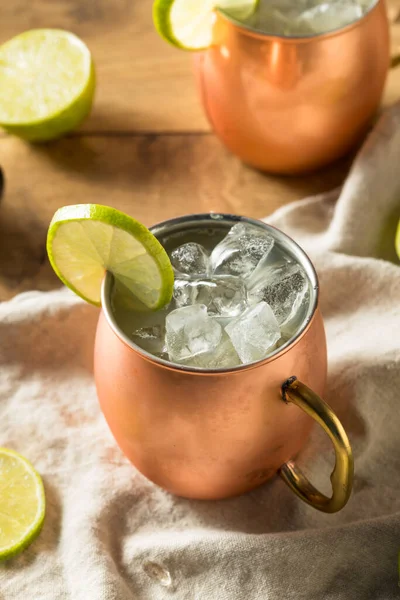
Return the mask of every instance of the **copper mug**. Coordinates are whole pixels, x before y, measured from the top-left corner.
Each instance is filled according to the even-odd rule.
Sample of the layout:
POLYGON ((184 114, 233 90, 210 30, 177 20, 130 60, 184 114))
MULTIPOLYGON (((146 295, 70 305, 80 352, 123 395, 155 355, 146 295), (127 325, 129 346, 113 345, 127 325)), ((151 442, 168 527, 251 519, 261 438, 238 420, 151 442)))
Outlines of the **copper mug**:
POLYGON ((341 29, 328 33, 305 37, 282 37, 264 34, 217 13, 214 29, 214 44, 207 50, 195 56, 195 73, 204 110, 214 131, 228 149, 249 165, 271 172, 290 174, 308 171, 321 167, 347 153, 365 134, 379 105, 389 65, 389 29, 384 0, 377 0, 376 4, 359 20, 341 29))
POLYGON ((275 239, 275 243, 302 265, 311 283, 309 305, 305 316, 295 336, 282 345, 272 356, 254 363, 225 370, 205 370, 173 364, 149 354, 139 347, 119 328, 112 309, 113 276, 106 274, 102 291, 102 309, 98 323, 95 346, 95 381, 102 411, 117 442, 127 457, 148 479, 175 495, 200 499, 218 499, 241 494, 255 488, 278 473, 299 497, 314 507, 325 512, 336 512, 346 504, 352 488, 353 468, 352 452, 344 429, 332 410, 322 399, 327 373, 327 354, 323 321, 318 306, 318 281, 314 267, 302 249, 281 231, 259 221, 230 215, 205 215, 188 215, 156 225, 150 230, 163 243, 181 244, 181 236, 194 231, 218 228, 221 236, 240 220, 268 231, 275 239), (331 476, 332 496, 327 498, 309 482, 293 460, 306 443, 314 420, 318 422, 332 439, 336 455, 335 467, 331 476))

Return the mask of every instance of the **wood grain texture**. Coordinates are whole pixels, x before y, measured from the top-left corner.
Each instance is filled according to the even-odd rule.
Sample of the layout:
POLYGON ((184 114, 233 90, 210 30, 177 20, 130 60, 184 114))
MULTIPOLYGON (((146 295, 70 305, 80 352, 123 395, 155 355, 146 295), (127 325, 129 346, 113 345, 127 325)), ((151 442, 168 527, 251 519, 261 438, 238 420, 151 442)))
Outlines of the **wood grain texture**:
MULTIPOLYGON (((0 133, 0 164, 6 178, 0 206, 0 302, 26 289, 49 289, 60 285, 47 263, 45 241, 48 224, 55 210, 64 204, 94 202, 111 205, 128 212, 148 225, 173 216, 213 210, 262 217, 288 202, 334 188, 342 182, 349 168, 350 157, 314 175, 291 178, 268 176, 248 168, 227 152, 210 132, 197 99, 192 79, 190 55, 168 46, 155 34, 151 17, 151 0, 14 0, 0 4, 0 43, 26 29, 38 27, 57 27, 72 30, 84 39, 92 50, 97 65, 98 91, 92 115, 81 130, 61 141, 41 146, 32 146, 0 133)), ((390 0, 388 4, 391 23, 393 56, 400 64, 400 0, 390 0)), ((400 66, 390 70, 383 105, 396 101, 400 96, 400 66)))
MULTIPOLYGON (((209 131, 210 127, 202 112, 193 83, 191 64, 191 54, 176 49, 161 40, 155 31, 152 21, 152 0, 34 0, 12 0, 2 2, 0 8, 0 43, 26 29, 40 27, 56 27, 71 30, 82 38, 92 51, 96 66, 97 84, 96 102, 91 116, 82 127, 82 131, 95 132, 164 132, 209 131)), ((388 0, 388 10, 392 25, 392 52, 394 56, 400 55, 400 0, 388 0)), ((391 102, 396 92, 400 96, 400 67, 391 81, 384 99, 384 104, 391 102)))
POLYGON ((96 101, 92 115, 83 127, 84 131, 137 131, 150 132, 177 131, 209 131, 209 126, 202 112, 192 81, 191 54, 176 49, 162 40, 155 31, 152 20, 152 0, 13 0, 0 2, 0 43, 29 28, 52 27, 70 30, 83 39, 92 52, 96 67, 97 82, 96 101))
POLYGON ((46 266, 45 241, 48 224, 55 210, 65 204, 93 202, 110 205, 126 212, 148 225, 168 218, 193 212, 228 212, 257 217, 265 216, 281 205, 300 198, 334 188, 341 183, 349 161, 343 161, 324 171, 303 177, 281 178, 265 175, 244 166, 224 149, 216 138, 210 134, 201 135, 141 136, 88 136, 81 138, 69 138, 44 146, 32 147, 14 138, 5 138, 0 141, 1 161, 5 175, 4 199, 0 207, 0 298, 5 299, 24 289, 47 289, 59 283, 46 266))

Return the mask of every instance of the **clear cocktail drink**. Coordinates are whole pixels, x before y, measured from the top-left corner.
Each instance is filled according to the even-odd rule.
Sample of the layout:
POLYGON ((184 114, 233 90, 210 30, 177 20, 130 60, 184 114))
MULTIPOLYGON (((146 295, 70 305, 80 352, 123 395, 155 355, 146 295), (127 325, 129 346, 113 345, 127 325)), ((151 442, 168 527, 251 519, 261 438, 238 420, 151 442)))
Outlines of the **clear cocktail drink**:
POLYGON ((170 236, 164 242, 175 272, 174 292, 172 301, 160 311, 151 312, 138 309, 121 284, 115 286, 113 298, 114 315, 121 329, 142 349, 163 360, 194 367, 209 369, 231 368, 266 358, 276 351, 292 338, 303 321, 310 299, 309 288, 311 284, 303 268, 268 231, 240 221, 227 232, 216 227, 191 229, 184 235, 170 236))

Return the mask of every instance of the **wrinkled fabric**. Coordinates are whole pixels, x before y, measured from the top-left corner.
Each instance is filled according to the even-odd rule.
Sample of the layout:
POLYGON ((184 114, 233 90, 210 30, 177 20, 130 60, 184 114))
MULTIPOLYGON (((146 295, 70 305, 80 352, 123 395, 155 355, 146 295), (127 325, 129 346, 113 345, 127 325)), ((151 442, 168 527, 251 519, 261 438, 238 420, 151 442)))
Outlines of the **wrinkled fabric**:
MULTIPOLYGON (((48 293, 28 292, 0 305, 0 445, 13 448, 29 458, 43 476, 47 500, 47 515, 41 535, 22 555, 0 566, 0 600, 345 600, 399 598, 397 559, 400 545, 400 271, 393 249, 395 223, 400 215, 400 106, 395 106, 384 114, 362 148, 342 189, 287 205, 265 220, 292 236, 307 252, 316 266, 321 285, 321 308, 325 320, 328 343, 329 371, 326 397, 347 430, 355 455, 355 477, 353 495, 343 511, 330 516, 314 510, 297 499, 278 476, 243 497, 217 502, 194 501, 173 497, 146 480, 122 455, 110 433, 99 408, 92 375, 92 351, 98 311, 64 289, 48 293)), ((310 479, 328 493, 334 454, 329 441, 317 427, 299 459, 310 479)))

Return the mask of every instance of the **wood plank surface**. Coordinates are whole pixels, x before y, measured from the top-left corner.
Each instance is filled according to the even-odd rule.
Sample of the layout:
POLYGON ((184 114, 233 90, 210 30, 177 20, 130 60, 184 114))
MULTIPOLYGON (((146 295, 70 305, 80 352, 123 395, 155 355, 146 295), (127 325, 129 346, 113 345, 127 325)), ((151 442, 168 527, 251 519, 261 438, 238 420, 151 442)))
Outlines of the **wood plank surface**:
MULTIPOLYGON (((92 115, 80 130, 62 140, 40 146, 30 145, 5 134, 0 134, 0 165, 6 178, 0 206, 0 302, 26 289, 49 289, 60 285, 48 266, 45 251, 45 236, 50 217, 60 205, 82 202, 97 202, 112 205, 131 214, 148 225, 176 215, 214 210, 262 217, 286 203, 339 186, 347 173, 351 159, 347 158, 315 174, 301 177, 276 177, 262 174, 245 166, 227 152, 209 130, 197 100, 191 72, 190 56, 167 45, 155 34, 151 18, 151 0, 13 0, 0 5, 0 43, 23 30, 36 27, 57 27, 72 30, 85 40, 93 52, 97 67, 98 91, 92 115)), ((391 22, 393 65, 400 63, 400 0, 390 0, 388 7, 391 22)), ((383 106, 400 99, 400 65, 389 72, 383 106)))
POLYGON ((177 49, 164 42, 155 31, 152 21, 152 0, 4 0, 0 5, 0 43, 26 29, 42 27, 52 27, 70 30, 83 39, 92 52, 96 67, 97 80, 96 103, 90 118, 82 128, 86 131, 160 132, 169 131, 210 131, 209 126, 203 114, 193 85, 191 61, 192 54, 177 49))
MULTIPOLYGON (((0 43, 26 29, 40 27, 57 27, 70 30, 82 38, 92 51, 96 66, 98 80, 96 102, 91 117, 83 126, 83 131, 94 132, 104 131, 143 132, 209 131, 210 127, 202 112, 193 83, 190 53, 178 50, 161 40, 155 31, 152 21, 152 0, 4 0, 0 5, 0 43)), ((400 55, 400 0, 390 0, 388 4, 392 28, 392 55, 400 55)), ((400 68, 396 74, 396 83, 390 82, 388 101, 393 100, 393 84, 400 95, 400 68)))
POLYGON ((176 134, 159 136, 89 136, 65 139, 45 146, 30 147, 19 140, 9 137, 0 141, 3 169, 6 174, 4 198, 0 211, 0 298, 5 299, 24 289, 47 289, 59 283, 46 267, 45 240, 48 223, 56 209, 65 204, 93 202, 111 205, 130 214, 147 225, 172 217, 193 212, 226 212, 258 217, 264 217, 282 204, 336 187, 341 182, 349 160, 342 162, 310 176, 283 178, 268 176, 244 166, 224 149, 213 135, 176 134))

